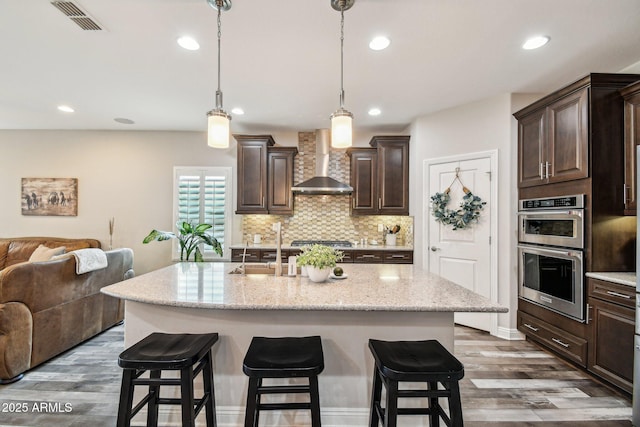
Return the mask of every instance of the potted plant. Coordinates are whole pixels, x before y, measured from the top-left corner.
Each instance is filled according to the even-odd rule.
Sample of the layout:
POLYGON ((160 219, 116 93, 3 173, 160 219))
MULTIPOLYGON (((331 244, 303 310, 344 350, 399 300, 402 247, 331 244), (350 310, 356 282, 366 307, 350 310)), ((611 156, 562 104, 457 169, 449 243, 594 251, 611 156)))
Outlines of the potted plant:
POLYGON ((211 246, 218 255, 223 256, 222 247, 215 237, 205 232, 214 226, 205 223, 194 225, 186 221, 178 221, 176 224, 179 234, 177 235, 172 232, 156 230, 152 230, 144 239, 142 244, 146 244, 154 240, 161 241, 169 240, 174 238, 178 239, 180 246, 180 261, 188 261, 192 253, 194 253, 194 262, 204 262, 203 255, 199 248, 200 244, 204 243, 211 246))
POLYGON ((296 264, 303 267, 306 266, 309 277, 309 279, 315 282, 322 282, 326 280, 335 264, 342 259, 344 255, 342 251, 337 250, 329 246, 314 244, 315 245, 302 247, 302 253, 296 257, 296 264))

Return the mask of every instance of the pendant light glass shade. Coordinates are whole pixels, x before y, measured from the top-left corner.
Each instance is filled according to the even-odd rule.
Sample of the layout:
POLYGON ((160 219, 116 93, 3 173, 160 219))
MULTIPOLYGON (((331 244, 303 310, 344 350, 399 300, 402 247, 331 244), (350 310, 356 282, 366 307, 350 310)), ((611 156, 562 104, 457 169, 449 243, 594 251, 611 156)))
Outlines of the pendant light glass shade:
POLYGON ((331 145, 335 148, 349 148, 352 144, 352 127, 353 115, 345 109, 340 109, 331 115, 331 145))
POLYGON ((213 110, 208 113, 208 145, 213 148, 217 148, 224 149, 229 147, 230 133, 230 123, 231 117, 222 110, 213 110))
POLYGON ((221 31, 221 11, 228 11, 231 7, 231 0, 207 0, 210 6, 217 10, 217 26, 218 30, 217 35, 218 46, 217 67, 217 79, 218 87, 216 93, 216 107, 207 113, 208 118, 207 129, 208 134, 207 141, 209 147, 221 149, 225 149, 229 147, 230 133, 230 124, 231 116, 223 110, 223 99, 222 92, 220 88, 220 73, 221 31))
POLYGON ((341 64, 340 75, 340 108, 331 115, 331 146, 335 148, 347 148, 352 146, 352 130, 353 114, 344 108, 344 87, 343 83, 344 79, 344 11, 350 8, 353 4, 355 0, 331 0, 331 4, 333 8, 341 13, 341 29, 340 38, 341 56, 340 60, 341 64))

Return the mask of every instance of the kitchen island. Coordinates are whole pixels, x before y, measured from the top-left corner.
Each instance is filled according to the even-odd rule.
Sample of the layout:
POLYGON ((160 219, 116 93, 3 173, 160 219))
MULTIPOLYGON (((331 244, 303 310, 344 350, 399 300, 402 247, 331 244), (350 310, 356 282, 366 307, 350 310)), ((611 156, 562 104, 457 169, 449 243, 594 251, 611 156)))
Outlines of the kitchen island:
MULTIPOLYGON (((373 361, 367 346, 368 338, 392 340, 438 339, 448 349, 453 350, 453 312, 507 312, 506 308, 451 282, 410 265, 343 265, 347 278, 331 279, 323 283, 314 283, 305 277, 229 274, 239 263, 178 263, 104 288, 103 293, 125 299, 125 346, 130 346, 152 332, 189 333, 219 332, 221 338, 214 350, 214 370, 217 409, 219 425, 242 425, 246 395, 247 379, 242 372, 242 361, 252 336, 295 336, 318 335, 322 336, 326 370, 319 376, 323 425, 367 425, 373 361)), ((265 425, 295 426, 308 425, 308 410, 264 413, 265 425)))

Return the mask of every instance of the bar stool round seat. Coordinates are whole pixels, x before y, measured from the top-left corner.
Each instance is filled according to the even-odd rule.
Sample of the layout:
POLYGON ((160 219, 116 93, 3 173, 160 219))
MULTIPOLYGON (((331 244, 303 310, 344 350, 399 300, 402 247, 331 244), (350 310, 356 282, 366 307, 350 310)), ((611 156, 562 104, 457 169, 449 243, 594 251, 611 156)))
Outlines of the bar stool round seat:
POLYGON ((200 334, 178 334, 152 333, 120 354, 117 362, 123 370, 123 374, 117 422, 118 427, 130 427, 131 419, 148 403, 147 426, 158 426, 158 405, 163 404, 182 405, 182 427, 195 427, 195 419, 201 410, 205 407, 207 427, 216 427, 215 400, 211 349, 218 340, 218 333, 200 334), (160 386, 180 386, 181 398, 160 398, 160 386), (204 390, 202 398, 194 398, 193 380, 202 370, 204 390), (148 386, 148 393, 132 409, 134 388, 140 385, 148 386), (180 371, 180 377, 162 378, 162 371, 180 371), (150 378, 139 378, 148 370, 150 378))
POLYGON ((370 414, 370 427, 377 427, 381 421, 385 427, 396 427, 398 415, 429 415, 429 426, 438 426, 441 418, 448 427, 463 427, 462 411, 458 381, 464 377, 464 366, 436 340, 412 341, 385 341, 369 339, 369 347, 375 361, 370 414), (398 402, 399 398, 421 398, 428 398, 428 407, 399 408, 398 402), (400 382, 426 382, 427 389, 399 389, 400 382), (449 416, 439 402, 439 398, 447 398, 449 407, 449 416), (386 389, 385 408, 382 407, 381 394, 383 384, 386 389), (439 388, 439 383, 444 388, 439 388))
POLYGON ((318 382, 317 376, 324 370, 324 360, 321 339, 318 335, 307 337, 284 337, 280 338, 258 337, 253 338, 243 361, 243 371, 249 378, 245 419, 245 427, 257 427, 260 410, 298 410, 305 409, 311 411, 312 427, 321 427, 318 382), (265 394, 287 394, 290 393, 309 393, 309 402, 262 403, 261 396, 265 394), (273 385, 263 385, 263 378, 300 378, 307 377, 309 384, 273 385))

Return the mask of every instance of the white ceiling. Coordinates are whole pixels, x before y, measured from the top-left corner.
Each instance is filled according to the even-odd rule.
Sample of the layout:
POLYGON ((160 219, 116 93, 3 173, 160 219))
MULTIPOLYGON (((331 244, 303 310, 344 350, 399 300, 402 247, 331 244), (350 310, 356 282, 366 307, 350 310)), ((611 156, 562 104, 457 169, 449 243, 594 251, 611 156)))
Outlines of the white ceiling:
MULTIPOLYGON (((519 92, 547 93, 592 72, 617 72, 640 60, 640 0, 356 0, 354 7, 345 13, 345 107, 355 114, 355 130, 394 132, 403 130, 415 117, 502 93, 519 92), (540 50, 524 51, 520 47, 526 37, 538 34, 550 35, 552 41, 540 50), (367 47, 370 37, 382 33, 392 39, 390 48, 376 53, 367 47), (375 118, 366 114, 372 105, 382 109, 382 115, 375 118)), ((63 129, 206 130, 206 112, 214 107, 216 83, 216 12, 203 0, 79 0, 75 2, 106 29, 100 32, 83 31, 46 0, 1 0, 0 5, 0 129, 63 129), (186 51, 176 44, 177 37, 188 34, 198 38, 202 48, 197 52, 186 51), (77 112, 68 115, 55 110, 58 104, 72 105, 77 112), (133 126, 114 122, 117 117, 135 120, 133 126)), ((232 132, 262 132, 312 129, 330 126, 328 116, 338 108, 340 79, 339 13, 330 8, 330 0, 233 0, 233 7, 222 15, 222 87, 225 111, 240 105, 247 114, 233 117, 232 132)))

